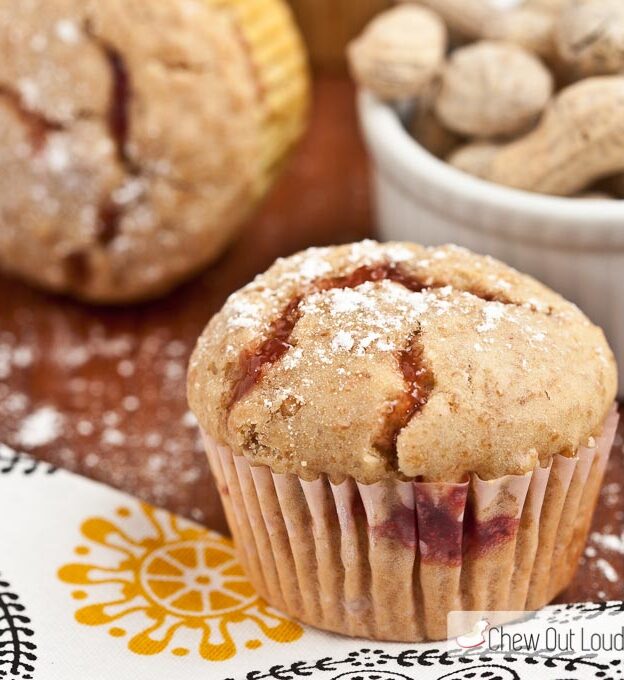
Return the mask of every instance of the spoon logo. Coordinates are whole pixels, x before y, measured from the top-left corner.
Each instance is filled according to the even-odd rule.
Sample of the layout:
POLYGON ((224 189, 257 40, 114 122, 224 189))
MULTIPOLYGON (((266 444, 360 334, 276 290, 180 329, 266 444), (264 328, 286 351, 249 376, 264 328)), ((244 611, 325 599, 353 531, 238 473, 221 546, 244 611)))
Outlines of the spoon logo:
POLYGON ((486 640, 484 634, 490 626, 488 619, 481 619, 476 622, 471 630, 467 633, 456 638, 457 644, 464 649, 470 649, 479 647, 485 644, 486 640))

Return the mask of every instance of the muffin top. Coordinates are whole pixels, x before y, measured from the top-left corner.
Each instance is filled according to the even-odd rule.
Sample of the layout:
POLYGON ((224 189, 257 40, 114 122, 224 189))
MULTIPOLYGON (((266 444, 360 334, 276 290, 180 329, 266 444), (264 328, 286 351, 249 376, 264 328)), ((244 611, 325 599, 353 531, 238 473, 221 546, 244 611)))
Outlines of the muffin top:
POLYGON ((205 432, 256 464, 268 464, 274 472, 291 472, 310 480, 323 472, 336 482, 349 475, 366 484, 390 477, 431 481, 459 481, 474 472, 484 479, 528 472, 538 463, 545 465, 554 454, 571 455, 599 431, 616 394, 617 379, 614 358, 602 332, 573 305, 533 279, 497 261, 454 246, 427 248, 415 244, 363 242, 351 245, 311 249, 282 260, 231 297, 202 333, 190 363, 188 387, 190 404, 205 432))

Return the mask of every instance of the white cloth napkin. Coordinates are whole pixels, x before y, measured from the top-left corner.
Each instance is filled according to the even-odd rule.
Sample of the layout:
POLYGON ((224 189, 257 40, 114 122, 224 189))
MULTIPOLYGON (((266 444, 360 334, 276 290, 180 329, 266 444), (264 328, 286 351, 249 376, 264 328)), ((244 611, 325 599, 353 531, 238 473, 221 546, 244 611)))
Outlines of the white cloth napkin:
MULTIPOLYGON (((560 653, 544 651, 492 652, 482 647, 466 650, 453 643, 407 644, 370 642, 332 635, 292 622, 257 598, 236 560, 230 540, 162 510, 152 508, 120 492, 20 455, 0 445, 0 678, 44 680, 167 680, 204 678, 208 680, 433 680, 471 678, 486 680, 624 678, 624 655, 621 651, 575 652, 560 653)), ((624 602, 548 607, 538 616, 558 629, 574 620, 600 620, 604 631, 624 630, 624 602)))

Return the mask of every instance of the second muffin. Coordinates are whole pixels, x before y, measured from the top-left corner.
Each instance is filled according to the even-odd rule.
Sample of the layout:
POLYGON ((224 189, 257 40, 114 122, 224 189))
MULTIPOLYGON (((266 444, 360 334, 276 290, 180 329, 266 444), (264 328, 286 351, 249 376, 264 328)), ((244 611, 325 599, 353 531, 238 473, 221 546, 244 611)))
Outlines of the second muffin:
POLYGON ((196 348, 189 374, 189 399, 204 431, 209 456, 241 558, 258 591, 274 605, 308 623, 343 633, 382 639, 413 641, 444 638, 449 610, 528 609, 543 606, 568 584, 583 546, 617 421, 611 410, 616 388, 615 362, 603 335, 577 308, 532 279, 496 261, 450 246, 431 250, 412 244, 379 244, 369 241, 349 246, 310 250, 282 261, 233 296, 209 324, 196 348))
POLYGON ((303 48, 288 7, 280 0, 161 0, 147 3, 142 0, 5 0, 0 5, 0 267, 45 288, 97 303, 126 303, 160 296, 215 259, 222 253, 266 192, 305 125, 309 87, 303 48))

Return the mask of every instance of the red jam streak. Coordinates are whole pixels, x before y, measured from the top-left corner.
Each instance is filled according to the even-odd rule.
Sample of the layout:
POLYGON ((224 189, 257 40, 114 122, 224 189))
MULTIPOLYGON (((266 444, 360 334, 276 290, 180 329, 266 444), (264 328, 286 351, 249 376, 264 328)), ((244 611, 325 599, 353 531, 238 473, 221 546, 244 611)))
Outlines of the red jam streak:
POLYGON ((126 149, 129 131, 130 79, 124 59, 118 51, 108 46, 103 46, 104 52, 108 61, 111 73, 111 84, 110 103, 108 113, 108 125, 110 133, 116 145, 118 155, 121 160, 126 161, 127 157, 126 149))
POLYGON ((425 366, 423 356, 423 348, 419 341, 419 333, 414 333, 410 339, 407 347, 398 354, 398 362, 407 390, 395 400, 391 411, 386 418, 380 433, 374 443, 376 449, 392 464, 396 466, 397 446, 398 438, 401 432, 411 419, 427 402, 435 384, 432 372, 425 366))
POLYGON ((291 347, 289 340, 295 325, 301 317, 300 305, 302 298, 298 297, 291 301, 282 313, 271 325, 267 338, 254 348, 243 351, 239 359, 239 371, 230 398, 229 404, 230 408, 246 394, 247 394, 260 379, 266 366, 279 360, 291 347))
POLYGON ((419 292, 431 286, 421 278, 401 270, 397 265, 388 263, 376 265, 363 265, 347 275, 318 280, 312 284, 312 292, 334 289, 355 288, 367 282, 374 282, 388 280, 395 282, 414 292, 419 292))
POLYGON ((129 135, 130 121, 129 109, 132 93, 131 80, 127 65, 121 52, 115 47, 109 44, 97 34, 90 19, 86 20, 84 27, 84 31, 94 44, 99 47, 108 64, 111 79, 107 117, 107 122, 110 135, 116 146, 118 159, 131 171, 131 164, 127 154, 127 143, 129 135))
POLYGON ((396 541, 408 549, 415 549, 418 545, 418 535, 416 523, 416 518, 414 509, 401 505, 394 510, 389 518, 380 524, 369 527, 371 534, 375 536, 396 541))
MULTIPOLYGON (((403 270, 395 264, 386 263, 375 265, 365 265, 344 276, 330 277, 314 281, 303 294, 290 302, 272 323, 265 339, 241 353, 228 404, 229 410, 260 381, 267 367, 278 361, 292 346, 290 339, 293 331, 302 314, 300 307, 305 296, 316 292, 337 289, 355 288, 365 283, 388 280, 397 283, 414 292, 443 287, 447 284, 423 278, 403 270)), ((398 356, 398 362, 407 387, 406 391, 397 401, 374 445, 391 464, 396 465, 397 440, 401 431, 415 414, 426 404, 434 386, 434 377, 423 361, 423 351, 416 332, 410 339, 408 345, 398 356)), ((467 291, 487 301, 499 300, 497 296, 476 289, 467 291)))
POLYGON ((42 151, 47 142, 48 135, 53 132, 63 131, 63 126, 59 123, 49 120, 42 115, 31 110, 26 107, 22 99, 18 93, 8 88, 0 86, 0 97, 4 98, 11 106, 18 116, 26 128, 28 134, 30 146, 35 153, 42 151))
POLYGON ((462 563, 462 542, 463 526, 462 517, 466 505, 468 486, 453 487, 444 493, 434 493, 424 484, 415 484, 416 512, 418 520, 418 532, 423 562, 442 564, 449 566, 456 566, 462 563))
POLYGON ((485 521, 480 521, 475 518, 472 504, 468 504, 466 511, 465 526, 465 552, 481 557, 491 550, 496 548, 515 538, 519 526, 520 520, 514 517, 504 516, 497 516, 485 521))
POLYGON ((399 354, 399 365, 408 389, 401 400, 395 406, 389 419, 393 427, 392 436, 388 447, 392 453, 396 454, 398 437, 403 428, 407 425, 413 416, 425 406, 435 385, 433 373, 424 363, 423 348, 419 341, 418 334, 415 334, 410 341, 408 348, 399 354))
POLYGON ((110 243, 118 234, 120 221, 123 215, 121 208, 110 200, 101 206, 98 212, 96 230, 98 242, 103 245, 110 243))
MULTIPOLYGON (((405 393, 397 400, 385 421, 380 434, 375 443, 376 448, 392 466, 396 466, 397 439, 401 431, 409 422, 413 415, 425 405, 434 386, 433 374, 423 365, 423 351, 418 341, 418 334, 414 334, 410 340, 407 348, 399 353, 398 362, 407 387, 405 393)), ((230 409, 258 383, 267 367, 278 361, 292 346, 290 339, 295 326, 301 317, 301 303, 305 297, 301 296, 291 301, 276 320, 272 323, 266 338, 258 345, 244 351, 240 356, 238 371, 230 397, 229 404, 230 409)), ((316 280, 305 294, 336 289, 356 288, 364 283, 388 280, 398 283, 415 292, 423 291, 430 284, 415 276, 405 273, 394 264, 384 264, 374 266, 366 265, 358 268, 348 275, 316 280)))
MULTIPOLYGON (((137 169, 128 155, 127 148, 130 125, 129 111, 131 94, 131 83, 126 64, 121 54, 113 48, 107 45, 101 45, 109 65, 111 76, 111 90, 109 98, 108 119, 108 126, 111 137, 115 144, 117 157, 130 175, 137 175, 137 169)), ((123 213, 120 207, 111 200, 107 200, 99 209, 97 224, 97 236, 100 244, 107 245, 118 235, 120 223, 123 213)))
MULTIPOLYGON (((239 359, 239 365, 229 403, 230 408, 241 399, 260 381, 266 367, 278 361, 291 347, 290 338, 294 329, 302 314, 299 307, 305 296, 299 296, 290 302, 284 309, 279 317, 273 321, 265 339, 257 345, 243 351, 239 359)), ((355 288, 367 282, 390 280, 401 284, 410 290, 418 292, 423 290, 428 286, 415 277, 401 272, 395 265, 385 264, 373 266, 367 265, 358 268, 348 275, 316 280, 304 294, 308 295, 316 292, 337 289, 355 288)))
POLYGON ((476 520, 472 503, 468 496, 468 486, 458 486, 440 492, 427 483, 416 483, 414 487, 416 503, 415 510, 402 505, 394 509, 389 518, 380 524, 368 527, 372 535, 396 541, 408 549, 413 549, 420 544, 421 563, 454 568, 461 566, 464 556, 480 558, 485 557, 492 550, 514 539, 518 531, 519 520, 513 517, 499 516, 480 522, 476 520))

